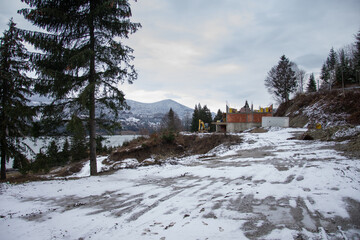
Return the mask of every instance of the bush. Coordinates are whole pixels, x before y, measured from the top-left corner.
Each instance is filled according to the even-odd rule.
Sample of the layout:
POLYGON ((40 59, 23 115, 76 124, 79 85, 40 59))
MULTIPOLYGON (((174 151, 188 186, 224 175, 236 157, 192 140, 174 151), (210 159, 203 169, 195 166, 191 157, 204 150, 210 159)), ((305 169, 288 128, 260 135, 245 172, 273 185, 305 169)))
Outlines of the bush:
POLYGON ((173 143, 175 140, 175 136, 174 132, 170 131, 166 132, 163 132, 161 137, 164 144, 165 143, 173 143))

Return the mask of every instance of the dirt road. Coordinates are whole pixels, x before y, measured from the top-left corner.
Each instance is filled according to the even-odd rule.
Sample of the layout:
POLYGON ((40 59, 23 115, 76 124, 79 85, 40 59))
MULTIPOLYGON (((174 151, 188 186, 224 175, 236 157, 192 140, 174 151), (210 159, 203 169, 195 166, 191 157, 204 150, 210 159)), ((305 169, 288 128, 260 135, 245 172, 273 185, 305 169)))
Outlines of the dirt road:
POLYGON ((349 159, 332 149, 334 144, 330 142, 287 140, 295 133, 301 133, 304 129, 273 129, 267 133, 243 134, 244 142, 230 147, 220 146, 204 155, 199 155, 178 159, 169 159, 165 165, 119 170, 113 174, 68 181, 63 180, 12 185, 6 184, 1 185, 0 208, 0 231, 10 239, 18 239, 31 232, 30 239, 122 239, 234 239, 360 239, 360 163, 358 159, 349 159))

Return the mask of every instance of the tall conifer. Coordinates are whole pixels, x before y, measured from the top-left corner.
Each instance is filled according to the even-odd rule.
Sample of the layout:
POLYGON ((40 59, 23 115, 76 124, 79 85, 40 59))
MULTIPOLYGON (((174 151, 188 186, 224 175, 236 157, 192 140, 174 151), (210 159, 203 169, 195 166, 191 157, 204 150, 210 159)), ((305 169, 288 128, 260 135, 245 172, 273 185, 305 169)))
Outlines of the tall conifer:
POLYGON ((307 87, 307 92, 316 92, 316 83, 315 78, 313 72, 310 76, 309 81, 307 87))
POLYGON ((26 104, 29 102, 28 98, 31 94, 31 80, 24 73, 30 69, 27 61, 28 57, 27 52, 22 43, 16 24, 11 19, 9 23, 9 28, 0 39, 0 86, 1 84, 0 95, 1 102, 0 111, 0 124, 1 128, 0 137, 1 165, 1 179, 6 179, 6 162, 10 157, 14 159, 14 165, 19 168, 23 167, 26 161, 24 154, 28 147, 21 140, 29 131, 33 117, 35 113, 33 109, 26 104))
POLYGON ((24 38, 36 48, 42 51, 31 54, 31 59, 35 64, 35 69, 39 77, 36 89, 40 94, 48 95, 54 99, 53 105, 64 107, 69 104, 73 107, 87 112, 90 141, 90 169, 91 175, 96 174, 96 125, 95 114, 96 106, 103 105, 97 110, 101 111, 105 107, 112 109, 117 117, 118 111, 126 106, 123 92, 119 90, 118 84, 127 81, 131 83, 137 78, 137 74, 131 62, 133 50, 121 43, 120 39, 126 38, 140 28, 141 24, 130 22, 131 12, 129 0, 80 0, 76 1, 70 0, 21 0, 30 6, 19 11, 24 17, 38 27, 42 28, 42 32, 30 31, 23 31, 24 38))
POLYGON ((280 102, 286 102, 289 100, 290 94, 296 91, 297 85, 296 77, 295 73, 292 69, 292 64, 289 60, 285 55, 282 55, 277 65, 273 67, 268 73, 268 75, 265 81, 265 85, 269 92, 269 93, 274 94, 275 99, 280 102))

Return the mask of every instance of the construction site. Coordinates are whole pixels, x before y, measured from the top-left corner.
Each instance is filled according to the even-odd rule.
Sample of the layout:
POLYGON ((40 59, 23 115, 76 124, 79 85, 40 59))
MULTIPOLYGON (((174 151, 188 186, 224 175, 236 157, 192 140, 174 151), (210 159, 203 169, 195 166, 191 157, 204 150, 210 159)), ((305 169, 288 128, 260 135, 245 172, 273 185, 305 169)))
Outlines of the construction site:
POLYGON ((253 128, 258 127, 269 127, 273 126, 284 127, 289 127, 289 118, 285 117, 273 117, 273 105, 264 108, 254 109, 253 105, 249 106, 248 101, 245 101, 245 105, 241 108, 239 110, 235 108, 231 108, 226 104, 226 113, 224 113, 222 119, 212 123, 212 124, 216 125, 216 132, 227 132, 231 133, 240 132, 253 128))

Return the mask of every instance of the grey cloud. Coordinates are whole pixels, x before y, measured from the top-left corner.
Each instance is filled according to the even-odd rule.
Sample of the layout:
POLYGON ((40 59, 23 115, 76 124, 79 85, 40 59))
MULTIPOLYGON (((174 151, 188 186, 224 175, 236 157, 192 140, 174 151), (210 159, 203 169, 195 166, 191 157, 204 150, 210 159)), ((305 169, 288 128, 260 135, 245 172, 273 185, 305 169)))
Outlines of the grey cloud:
POLYGON ((324 56, 313 54, 308 54, 297 57, 298 58, 294 59, 294 62, 305 67, 310 69, 314 68, 321 67, 323 63, 325 60, 324 56))

